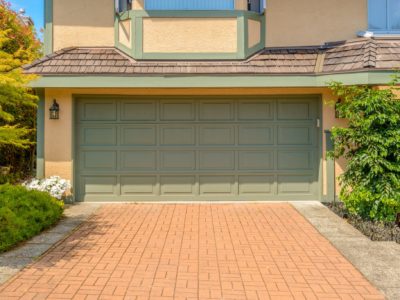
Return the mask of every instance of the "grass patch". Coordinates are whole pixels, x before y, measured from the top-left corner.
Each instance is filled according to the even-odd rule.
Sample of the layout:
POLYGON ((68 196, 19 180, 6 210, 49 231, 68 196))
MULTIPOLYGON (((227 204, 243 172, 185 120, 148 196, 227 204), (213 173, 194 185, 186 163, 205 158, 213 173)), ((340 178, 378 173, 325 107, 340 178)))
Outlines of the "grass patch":
POLYGON ((29 239, 38 234, 45 229, 55 224, 61 217, 63 213, 63 203, 50 196, 48 193, 36 191, 29 191, 25 188, 21 186, 13 186, 8 184, 0 186, 0 253, 7 251, 19 243, 29 239))

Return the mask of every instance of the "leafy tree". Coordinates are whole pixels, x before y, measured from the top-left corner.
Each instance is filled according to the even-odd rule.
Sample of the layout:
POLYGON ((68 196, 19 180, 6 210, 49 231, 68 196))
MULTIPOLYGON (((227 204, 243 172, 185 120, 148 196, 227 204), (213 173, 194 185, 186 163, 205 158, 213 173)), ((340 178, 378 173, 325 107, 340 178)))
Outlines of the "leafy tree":
POLYGON ((37 38, 33 26, 28 26, 23 23, 15 12, 10 8, 10 4, 4 0, 0 0, 0 155, 0 165, 4 165, 4 163, 17 163, 22 162, 26 156, 32 156, 34 140, 34 130, 37 98, 27 86, 30 81, 34 79, 34 76, 23 74, 21 66, 27 64, 40 57, 41 44, 37 38), (22 148, 30 149, 31 154, 23 152, 22 148))
POLYGON ((342 128, 333 128, 332 132, 336 150, 331 154, 337 158, 344 156, 348 162, 346 170, 340 178, 342 188, 340 196, 350 213, 356 214, 368 219, 386 221, 394 221, 400 210, 400 101, 394 92, 397 82, 397 78, 388 89, 379 89, 368 86, 345 86, 339 83, 332 83, 331 88, 342 101, 337 107, 339 115, 348 120, 348 127, 342 128))

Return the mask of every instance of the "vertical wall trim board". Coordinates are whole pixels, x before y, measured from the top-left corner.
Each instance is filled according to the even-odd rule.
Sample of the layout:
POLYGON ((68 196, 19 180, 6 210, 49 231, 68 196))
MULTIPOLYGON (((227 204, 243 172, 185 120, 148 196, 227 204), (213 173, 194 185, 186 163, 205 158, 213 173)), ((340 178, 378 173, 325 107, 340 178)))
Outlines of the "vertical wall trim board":
MULTIPOLYGON (((335 201, 336 193, 335 189, 336 184, 335 179, 336 175, 335 174, 335 160, 331 158, 327 157, 326 161, 326 165, 327 187, 327 202, 331 202, 335 201)), ((325 130, 326 144, 326 151, 329 152, 334 150, 334 147, 332 139, 332 132, 329 130, 325 130)))
POLYGON ((44 5, 44 54, 47 55, 52 53, 53 51, 53 0, 45 0, 44 5))
POLYGON ((36 168, 36 178, 44 178, 45 174, 45 170, 44 165, 45 165, 44 150, 44 146, 45 114, 45 89, 37 89, 36 92, 39 98, 37 110, 37 145, 36 168))

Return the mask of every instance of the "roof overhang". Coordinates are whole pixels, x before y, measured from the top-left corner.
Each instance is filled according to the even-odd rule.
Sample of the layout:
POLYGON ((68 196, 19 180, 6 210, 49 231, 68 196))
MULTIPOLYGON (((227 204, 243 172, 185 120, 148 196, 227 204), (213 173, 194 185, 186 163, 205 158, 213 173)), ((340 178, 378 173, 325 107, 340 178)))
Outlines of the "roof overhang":
POLYGON ((395 71, 364 71, 355 73, 335 74, 299 75, 181 75, 125 76, 42 76, 30 83, 32 88, 271 88, 294 87, 327 87, 332 81, 340 82, 346 85, 386 85, 393 80, 394 76, 399 73, 395 71))

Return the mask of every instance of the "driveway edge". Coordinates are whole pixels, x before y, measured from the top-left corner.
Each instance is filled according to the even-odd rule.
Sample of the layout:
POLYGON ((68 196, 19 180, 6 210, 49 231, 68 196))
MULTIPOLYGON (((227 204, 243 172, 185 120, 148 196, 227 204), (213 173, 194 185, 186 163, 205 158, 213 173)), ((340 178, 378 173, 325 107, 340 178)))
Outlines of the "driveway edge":
POLYGON ((80 225, 93 215, 101 205, 99 204, 94 204, 82 203, 80 204, 68 205, 64 212, 63 219, 55 226, 47 230, 25 242, 21 245, 7 252, 0 254, 0 285, 4 284, 20 271, 34 262, 52 248, 68 237, 81 226, 80 225))
POLYGON ((290 202, 295 209, 302 215, 326 238, 373 284, 385 295, 387 299, 400 299, 400 245, 394 242, 376 242, 369 239, 347 222, 335 214, 322 204, 318 202, 290 202))

